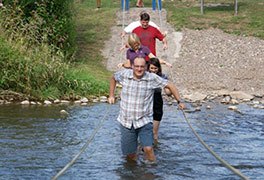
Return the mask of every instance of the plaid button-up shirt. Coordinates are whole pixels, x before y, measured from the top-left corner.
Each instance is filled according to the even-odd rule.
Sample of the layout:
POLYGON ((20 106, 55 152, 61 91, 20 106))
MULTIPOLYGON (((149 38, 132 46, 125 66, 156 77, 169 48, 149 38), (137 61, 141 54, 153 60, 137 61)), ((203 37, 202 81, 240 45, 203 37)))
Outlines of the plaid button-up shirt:
POLYGON ((119 116, 117 120, 125 127, 130 128, 133 126, 136 129, 141 127, 153 121, 153 96, 155 88, 163 88, 167 85, 168 81, 164 79, 153 73, 145 72, 144 76, 140 79, 133 79, 133 70, 129 69, 124 69, 126 70, 119 71, 114 74, 114 79, 122 85, 120 108, 119 116))

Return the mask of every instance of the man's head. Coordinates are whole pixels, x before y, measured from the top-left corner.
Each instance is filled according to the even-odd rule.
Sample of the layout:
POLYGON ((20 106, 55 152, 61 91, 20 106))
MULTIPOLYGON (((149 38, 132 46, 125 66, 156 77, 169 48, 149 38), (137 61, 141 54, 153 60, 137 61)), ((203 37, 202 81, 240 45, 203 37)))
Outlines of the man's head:
POLYGON ((141 13, 140 16, 140 21, 141 25, 143 28, 147 28, 149 25, 150 17, 148 13, 141 13))
POLYGON ((136 58, 133 63, 132 65, 134 78, 139 79, 141 79, 143 76, 145 72, 146 68, 146 62, 144 58, 136 58))

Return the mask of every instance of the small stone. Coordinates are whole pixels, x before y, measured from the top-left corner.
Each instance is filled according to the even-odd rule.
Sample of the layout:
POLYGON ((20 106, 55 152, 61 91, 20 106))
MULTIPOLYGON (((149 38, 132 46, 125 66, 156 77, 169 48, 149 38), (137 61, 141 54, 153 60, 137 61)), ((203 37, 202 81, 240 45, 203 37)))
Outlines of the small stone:
POLYGON ((201 111, 201 108, 200 107, 196 107, 195 110, 196 111, 201 111))
POLYGON ((55 105, 56 104, 60 103, 60 101, 61 100, 57 99, 55 100, 54 101, 55 105))
POLYGON ((100 102, 108 102, 108 100, 106 96, 101 96, 100 98, 100 102))
POLYGON ((96 99, 93 99, 92 102, 94 103, 96 103, 100 100, 96 99))
POLYGON ((229 104, 231 99, 230 96, 227 96, 223 98, 221 102, 221 103, 228 104, 229 104))
POLYGON ((82 103, 87 103, 89 100, 85 97, 80 100, 82 103))
POLYGON ((83 103, 79 100, 74 101, 75 104, 79 104, 83 103))
POLYGON ((48 100, 45 100, 44 103, 45 105, 49 105, 53 103, 52 102, 48 100))
POLYGON ((60 113, 62 115, 69 115, 69 113, 65 110, 61 110, 60 113))
POLYGON ((71 102, 67 100, 61 100, 60 103, 65 104, 69 104, 71 102))
POLYGON ((239 104, 239 101, 235 99, 231 99, 230 103, 234 105, 235 104, 239 104))
POLYGON ((237 106, 229 106, 228 109, 231 110, 237 111, 238 110, 237 106))
POLYGON ((256 104, 252 107, 259 109, 264 109, 264 105, 260 105, 256 104))
POLYGON ((23 101, 19 104, 25 105, 29 105, 31 103, 27 100, 23 101))

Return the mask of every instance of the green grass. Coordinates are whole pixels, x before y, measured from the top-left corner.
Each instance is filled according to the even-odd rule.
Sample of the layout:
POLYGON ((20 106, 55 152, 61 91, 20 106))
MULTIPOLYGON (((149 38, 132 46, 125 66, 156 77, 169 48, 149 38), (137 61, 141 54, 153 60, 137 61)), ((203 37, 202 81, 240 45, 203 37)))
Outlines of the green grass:
POLYGON ((176 30, 180 30, 184 28, 195 29, 219 28, 228 33, 247 36, 254 36, 259 38, 264 39, 264 4, 263 0, 238 0, 238 13, 236 17, 234 14, 234 0, 205 0, 204 12, 203 16, 200 12, 200 6, 199 1, 190 0, 182 1, 176 1, 166 0, 163 2, 163 6, 168 12, 168 19, 169 23, 173 24, 176 30), (214 7, 210 7, 209 4, 218 4, 221 3, 221 5, 214 7))
POLYGON ((13 39, 9 39, 1 29, 0 36, 2 38, 0 42, 0 62, 2 69, 0 83, 0 90, 10 90, 24 94, 29 97, 40 100, 47 99, 65 98, 70 99, 82 96, 93 96, 108 95, 109 86, 109 80, 112 73, 108 72, 104 65, 105 60, 101 54, 105 40, 110 37, 110 28, 115 24, 115 12, 118 6, 117 1, 111 3, 107 0, 102 0, 102 7, 99 11, 95 9, 96 5, 87 0, 88 1, 75 1, 74 6, 75 17, 73 17, 76 28, 76 33, 77 50, 74 58, 69 61, 65 61, 63 57, 49 54, 49 48, 45 45, 27 47, 23 45, 27 45, 27 39, 17 33, 19 42, 13 39), (109 7, 102 8, 108 4, 109 7))
POLYGON ((104 65, 107 60, 101 55, 101 51, 104 46, 104 42, 111 36, 110 32, 110 28, 115 24, 115 13, 118 9, 119 1, 115 1, 111 2, 107 0, 103 0, 102 5, 100 9, 96 9, 96 3, 91 3, 91 1, 75 2, 76 11, 76 15, 75 19, 77 35, 76 41, 77 43, 77 49, 75 63, 72 69, 74 76, 72 76, 79 79, 83 82, 88 82, 89 86, 89 94, 81 93, 86 96, 93 95, 106 95, 108 92, 108 88, 109 80, 112 74, 111 72, 107 71, 104 65))

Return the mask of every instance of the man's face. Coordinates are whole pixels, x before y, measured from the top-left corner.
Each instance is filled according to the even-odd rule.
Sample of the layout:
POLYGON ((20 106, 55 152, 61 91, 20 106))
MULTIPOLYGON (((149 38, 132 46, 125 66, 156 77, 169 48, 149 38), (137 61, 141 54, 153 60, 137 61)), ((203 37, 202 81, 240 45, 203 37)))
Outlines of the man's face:
POLYGON ((141 22, 141 26, 144 28, 147 28, 149 25, 149 21, 143 20, 139 21, 141 22))
POLYGON ((133 70, 134 78, 138 79, 142 78, 145 72, 145 67, 146 63, 145 59, 141 58, 136 58, 134 61, 133 70))

